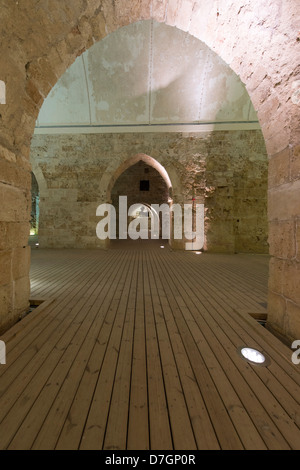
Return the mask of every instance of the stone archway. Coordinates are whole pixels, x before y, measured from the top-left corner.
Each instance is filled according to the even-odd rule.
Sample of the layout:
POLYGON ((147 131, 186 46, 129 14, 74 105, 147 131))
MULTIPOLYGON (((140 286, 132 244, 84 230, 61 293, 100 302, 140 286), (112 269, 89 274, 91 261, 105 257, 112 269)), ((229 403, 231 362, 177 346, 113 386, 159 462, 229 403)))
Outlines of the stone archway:
MULTIPOLYGON (((2 250, 9 250, 10 258, 20 257, 19 262, 25 266, 26 255, 19 249, 26 245, 29 215, 30 185, 30 166, 29 162, 30 142, 40 107, 46 96, 62 74, 80 54, 94 43, 116 29, 137 21, 151 18, 183 30, 204 42, 222 58, 240 77, 245 84, 256 110, 264 136, 269 157, 269 239, 271 256, 269 291, 269 325, 289 337, 300 337, 300 296, 298 287, 300 275, 298 244, 299 232, 299 208, 298 204, 300 188, 299 161, 299 104, 295 96, 299 88, 299 67, 298 60, 299 34, 296 20, 299 14, 296 3, 274 1, 262 6, 259 0, 248 2, 216 0, 212 2, 184 0, 142 2, 134 0, 125 2, 103 1, 86 2, 82 0, 74 0, 70 9, 68 0, 61 1, 50 11, 47 4, 16 3, 5 0, 1 11, 2 35, 2 53, 0 57, 0 68, 5 71, 3 79, 6 84, 6 104, 1 106, 1 119, 2 129, 0 145, 1 161, 3 165, 4 183, 1 187, 1 198, 5 202, 0 213, 2 240, 2 250)), ((28 278, 29 264, 21 279, 12 279, 10 270, 3 277, 4 302, 1 306, 2 317, 1 326, 17 318, 18 312, 26 308, 29 295, 28 278), (19 293, 16 301, 16 287, 19 293)))
MULTIPOLYGON (((144 163, 146 167, 150 167, 154 169, 156 174, 160 176, 160 179, 167 192, 167 196, 165 196, 164 200, 160 200, 160 195, 158 195, 158 200, 150 200, 144 201, 143 199, 139 200, 129 201, 128 206, 131 206, 132 203, 137 204, 142 204, 146 206, 151 214, 155 215, 155 218, 158 218, 160 227, 161 222, 159 214, 155 213, 151 207, 152 204, 167 204, 171 206, 173 202, 173 198, 180 199, 181 189, 181 184, 173 168, 169 165, 168 170, 158 161, 150 156, 142 153, 139 153, 124 161, 116 167, 116 163, 106 170, 102 177, 100 184, 100 188, 102 188, 103 200, 104 202, 113 203, 115 202, 114 206, 117 206, 117 201, 113 201, 113 190, 119 179, 122 175, 126 174, 126 171, 132 169, 139 163, 144 163), (170 172, 172 175, 172 182, 169 174, 170 172), (175 184, 172 183, 173 180, 175 184)), ((121 194, 127 196, 127 187, 126 185, 125 192, 126 194, 121 194)))
POLYGON ((32 202, 31 211, 31 219, 30 236, 30 240, 29 244, 31 245, 35 242, 37 243, 38 239, 39 217, 39 204, 40 194, 39 185, 36 177, 34 172, 32 172, 31 177, 32 175, 32 180, 31 189, 32 193, 31 204, 32 202))
POLYGON ((106 171, 103 176, 100 183, 100 188, 106 188, 105 197, 108 202, 111 200, 111 191, 116 181, 122 173, 132 166, 141 161, 154 168, 161 176, 164 180, 168 189, 172 193, 172 197, 174 196, 174 192, 180 194, 180 184, 175 172, 170 166, 167 172, 166 168, 162 164, 155 159, 150 156, 145 154, 140 153, 135 155, 121 163, 122 164, 114 168, 110 168, 110 171, 106 171), (171 181, 170 173, 172 173, 172 179, 175 183, 174 187, 171 181))

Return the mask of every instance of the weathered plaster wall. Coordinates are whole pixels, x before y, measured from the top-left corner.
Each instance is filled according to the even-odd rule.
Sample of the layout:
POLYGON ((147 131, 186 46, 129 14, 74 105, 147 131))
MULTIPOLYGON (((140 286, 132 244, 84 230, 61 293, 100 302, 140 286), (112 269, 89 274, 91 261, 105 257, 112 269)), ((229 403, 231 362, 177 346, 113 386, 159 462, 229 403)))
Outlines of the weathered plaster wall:
MULTIPOLYGON (((204 203, 206 210, 206 249, 210 251, 233 252, 237 251, 263 253, 268 253, 267 234, 267 157, 261 131, 228 131, 224 132, 193 134, 162 133, 150 134, 100 134, 47 136, 43 135, 35 136, 32 143, 31 158, 33 169, 38 179, 43 176, 40 186, 40 214, 39 239, 41 247, 87 247, 104 246, 96 236, 95 229, 97 224, 96 209, 103 202, 115 202, 115 196, 107 201, 107 183, 122 164, 135 154, 143 153, 151 156, 163 165, 171 178, 174 202, 190 203, 193 197, 204 203), (174 174, 178 175, 176 181, 172 180, 174 174)), ((126 175, 131 175, 132 171, 128 170, 116 180, 123 182, 120 186, 131 202, 133 185, 129 183, 125 193, 126 175)), ((157 203, 166 201, 166 191, 161 177, 161 195, 152 201, 141 200, 133 202, 157 203)), ((136 175, 136 185, 138 186, 141 175, 136 175)), ((151 174, 157 171, 150 167, 151 174)))
POLYGON ((30 188, 31 179, 29 171, 18 164, 18 160, 12 152, 1 150, 1 143, 0 146, 0 154, 5 157, 0 159, 0 333, 2 324, 7 326, 12 325, 19 316, 25 309, 29 307, 29 290, 30 288, 28 274, 30 266, 30 249, 27 245, 30 226, 31 195, 30 188))
POLYGON ((53 88, 44 102, 39 114, 37 122, 38 132, 47 133, 48 126, 122 126, 136 123, 140 125, 160 125, 222 121, 249 123, 258 119, 244 84, 228 65, 203 42, 179 29, 151 20, 134 23, 119 29, 94 45, 78 57, 53 88))

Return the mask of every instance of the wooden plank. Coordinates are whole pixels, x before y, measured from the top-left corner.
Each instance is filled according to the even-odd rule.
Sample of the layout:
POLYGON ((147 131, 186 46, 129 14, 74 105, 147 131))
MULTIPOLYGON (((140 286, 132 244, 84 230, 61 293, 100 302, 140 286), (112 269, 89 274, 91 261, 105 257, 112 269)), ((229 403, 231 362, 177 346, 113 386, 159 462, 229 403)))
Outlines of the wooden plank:
MULTIPOLYGON (((115 288, 115 292, 111 302, 108 308, 108 315, 97 338, 92 352, 88 360, 84 373, 80 382, 58 440, 56 445, 56 449, 66 449, 70 450, 79 448, 87 418, 100 375, 102 372, 103 363, 113 329, 116 324, 116 314, 122 298, 125 284, 125 278, 130 279, 130 272, 128 271, 130 264, 127 257, 125 257, 128 266, 125 276, 124 274, 115 288)), ((102 444, 98 441, 97 448, 102 447, 102 444)))
MULTIPOLYGON (((76 336, 76 333, 81 335, 80 327, 87 313, 84 307, 86 300, 82 297, 80 301, 75 297, 73 306, 69 313, 70 313, 60 325, 60 329, 55 331, 51 339, 44 343, 42 334, 38 339, 41 343, 41 347, 35 346, 35 356, 25 359, 26 369, 26 373, 21 373, 14 382, 14 394, 8 393, 2 396, 1 400, 5 407, 0 410, 1 415, 6 409, 6 415, 2 422, 1 426, 5 427, 6 433, 0 436, 0 444, 1 448, 6 448, 9 444, 13 436, 31 407, 33 402, 38 396, 40 391, 45 385, 49 377, 61 359, 63 355, 76 336)), ((99 272, 94 272, 94 281, 87 289, 91 294, 99 283, 99 272)), ((16 363, 18 370, 21 362, 26 354, 26 351, 16 363)), ((88 278, 83 281, 85 283, 93 278, 88 278)), ((104 279, 106 274, 103 274, 104 279)))
MULTIPOLYGON (((239 324, 241 327, 241 334, 248 333, 248 338, 251 336, 253 343, 257 345, 263 343, 266 353, 275 358, 277 363, 280 364, 283 369, 288 371, 289 376, 300 386, 300 374, 291 361, 287 361, 291 355, 291 351, 274 336, 270 332, 263 328, 247 315, 240 314, 240 311, 233 308, 230 302, 230 298, 222 297, 220 294, 222 283, 219 284, 220 290, 215 285, 214 277, 207 279, 203 270, 194 270, 198 263, 191 262, 192 258, 181 266, 188 268, 188 272, 196 277, 193 279, 199 279, 203 287, 201 293, 212 307, 220 308, 228 314, 223 324, 234 321, 233 332, 239 324)), ((250 296, 252 291, 252 283, 249 283, 249 290, 250 296)), ((267 283, 267 278, 264 282, 267 283)), ((208 309, 212 308, 209 306, 208 309)))
POLYGON ((121 343, 111 401, 106 431, 103 448, 106 450, 126 449, 127 445, 128 413, 130 396, 133 342, 135 322, 136 306, 136 299, 138 268, 138 257, 136 256, 134 260, 132 275, 126 306, 124 326, 121 343))
POLYGON ((160 353, 160 346, 158 342, 158 337, 154 315, 154 307, 157 301, 151 294, 149 274, 149 261, 145 254, 143 274, 144 278, 143 284, 144 288, 145 316, 145 329, 146 343, 147 365, 148 398, 149 418, 150 448, 153 450, 173 450, 172 436, 170 426, 164 379, 163 374, 160 353))
POLYGON ((157 282, 161 283, 165 295, 161 299, 161 304, 169 335, 177 365, 180 379, 182 386, 194 434, 198 449, 207 449, 212 450, 219 449, 220 447, 216 433, 210 418, 206 403, 205 403, 197 382, 192 366, 187 354, 186 349, 183 343, 181 335, 174 320, 176 306, 171 304, 164 281, 160 277, 161 275, 160 262, 156 259, 156 265, 150 258, 147 264, 152 268, 154 276, 157 282))
POLYGON ((43 261, 47 267, 45 271, 40 272, 39 269, 37 273, 33 270, 31 270, 31 295, 35 297, 44 298, 48 298, 55 294, 57 296, 66 289, 66 287, 73 284, 79 278, 80 274, 85 266, 89 266, 91 262, 90 258, 84 259, 75 252, 71 257, 69 253, 67 256, 59 257, 59 253, 55 251, 51 254, 57 258, 58 262, 52 262, 49 267, 49 259, 43 261), (46 276, 47 282, 44 281, 46 276))
MULTIPOLYGON (((289 387, 295 399, 299 393, 300 377, 299 373, 290 360, 291 355, 291 351, 274 336, 251 318, 247 315, 244 315, 232 307, 229 299, 224 297, 220 298, 219 289, 217 289, 213 281, 207 281, 202 273, 199 278, 203 284, 203 288, 201 292, 202 302, 205 297, 208 307, 208 311, 212 308, 220 309, 226 316, 222 324, 225 328, 229 322, 235 332, 238 327, 240 335, 246 344, 252 343, 254 348, 263 346, 265 353, 271 355, 274 359, 269 368, 270 370, 275 368, 276 364, 280 365, 281 373, 277 367, 276 374, 280 373, 278 378, 282 377, 282 384, 289 382, 289 387), (288 375, 283 372, 288 370, 288 375)), ((193 264, 188 262, 183 265, 187 269, 189 274, 196 274, 194 270, 195 263, 193 264)), ((198 291, 197 295, 201 294, 198 291)))
POLYGON ((48 298, 55 295, 56 297, 64 293, 68 290, 72 290, 74 286, 78 282, 80 282, 81 276, 84 269, 92 266, 96 259, 92 260, 88 258, 87 260, 77 259, 76 262, 65 265, 67 266, 62 265, 55 269, 51 266, 51 269, 47 277, 50 280, 46 282, 48 283, 42 282, 40 286, 33 291, 32 288, 32 295, 44 298, 48 298))
MULTIPOLYGON (((235 344, 234 352, 231 353, 230 358, 237 363, 239 368, 247 378, 247 382, 254 391, 259 387, 259 399, 262 403, 264 408, 274 423, 272 427, 270 420, 269 423, 269 430, 273 429, 268 436, 264 433, 264 439, 269 438, 268 443, 269 448, 287 448, 287 441, 291 443, 293 447, 297 445, 297 441, 300 442, 300 438, 299 431, 293 422, 283 410, 280 403, 274 400, 268 389, 260 386, 261 382, 256 376, 251 368, 245 368, 243 364, 238 364, 238 359, 235 353, 236 351, 237 344, 235 344), (278 432, 277 428, 280 428, 282 435, 278 432), (285 435, 285 439, 281 437, 285 435)), ((223 331, 227 329, 232 339, 236 334, 234 330, 228 327, 225 321, 219 329, 215 323, 214 328, 216 332, 222 332, 222 339, 219 343, 223 344, 226 339, 225 335, 223 335, 223 331)), ((188 304, 193 297, 193 292, 189 287, 191 284, 188 277, 188 271, 186 272, 187 278, 183 279, 181 276, 181 281, 184 286, 184 290, 187 292, 186 301, 188 304)), ((268 375, 268 371, 266 368, 262 369, 256 368, 255 370, 268 375)), ((207 321, 212 321, 212 315, 206 315, 207 321)), ((219 354, 220 361, 224 360, 225 354, 219 354)), ((266 427, 262 422, 260 429, 265 431, 266 427)), ((214 319, 218 318, 217 311, 214 315, 214 319)), ((201 328, 204 329, 204 323, 201 321, 201 328)), ((224 367, 226 371, 228 367, 225 363, 224 367)), ((218 313, 222 313, 222 309, 219 309, 218 313)), ((206 338, 208 337, 208 333, 206 333, 206 338)), ((261 408, 261 416, 263 412, 261 408)))
POLYGON ((124 287, 121 294, 120 301, 117 311, 113 329, 110 337, 98 380, 92 400, 84 431, 80 445, 80 450, 98 449, 102 449, 104 441, 107 420, 114 383, 116 367, 117 365, 124 323, 125 319, 126 307, 130 290, 132 274, 132 266, 131 272, 125 280, 124 287))
MULTIPOLYGON (((26 338, 28 330, 26 330, 27 325, 31 322, 31 320, 35 315, 39 315, 44 308, 43 303, 36 311, 31 314, 27 316, 12 329, 4 335, 5 340, 9 341, 10 351, 10 365, 16 358, 12 355, 12 351, 16 344, 20 349, 21 338, 26 338), (14 336, 17 331, 19 335, 14 343, 14 336)), ((72 290, 73 296, 70 289, 70 295, 73 299, 75 291, 77 293, 81 292, 83 296, 86 286, 86 282, 81 282, 83 278, 87 281, 98 269, 97 260, 90 261, 90 262, 86 264, 84 268, 80 265, 78 265, 78 269, 76 271, 76 275, 78 283, 74 283, 72 290)), ((42 316, 41 320, 46 322, 53 319, 52 312, 56 310, 57 300, 52 298, 51 301, 54 301, 53 308, 49 310, 47 316, 42 316)), ((30 325, 30 336, 34 338, 34 331, 32 331, 32 325, 30 325)), ((68 305, 69 300, 66 295, 64 306, 68 305)), ((60 298, 59 303, 61 307, 63 304, 60 298)), ((47 278, 42 282, 47 283, 47 278)), ((44 325, 43 329, 47 329, 46 325, 44 325)), ((37 336, 40 335, 38 331, 37 336)))
MULTIPOLYGON (((212 380, 204 362, 195 344, 184 323, 180 309, 176 303, 176 299, 182 305, 182 299, 180 296, 180 286, 174 283, 171 290, 166 281, 168 277, 167 266, 163 271, 158 268, 164 266, 164 260, 160 256, 159 263, 152 254, 152 261, 156 267, 156 276, 157 282, 160 282, 165 292, 165 297, 170 304, 170 310, 176 319, 177 327, 177 335, 180 334, 192 367, 188 377, 191 376, 197 383, 207 409, 206 414, 203 405, 201 410, 201 402, 198 397, 200 414, 197 421, 198 425, 196 438, 198 441, 198 448, 209 448, 208 445, 216 446, 216 435, 222 449, 243 449, 242 444, 217 389, 212 380)), ((170 337, 175 338, 175 332, 170 332, 170 337)), ((230 406, 235 406, 234 402, 230 402, 230 406)), ((182 357, 177 353, 178 358, 182 357)), ((171 270, 169 265, 168 270, 171 270)), ((166 308, 168 304, 166 301, 166 308)))
POLYGON ((163 306, 166 302, 165 293, 159 281, 157 281, 156 273, 152 268, 149 272, 149 281, 151 293, 153 301, 153 308, 159 344, 160 354, 166 392, 172 436, 174 449, 189 450, 197 449, 197 445, 195 439, 189 413, 187 409, 184 393, 180 379, 178 370, 166 324, 164 315, 163 306))
MULTIPOLYGON (((93 295, 93 302, 88 306, 91 319, 91 323, 86 325, 87 333, 77 355, 72 354, 75 359, 71 364, 72 352, 68 351, 71 365, 69 371, 62 373, 57 370, 62 367, 60 362, 55 371, 56 375, 49 379, 52 385, 54 382, 56 387, 59 383, 58 376, 59 372, 62 376, 61 383, 61 387, 53 402, 45 419, 32 446, 32 449, 54 449, 62 428, 66 420, 80 381, 88 364, 88 360, 91 355, 97 339, 101 333, 104 323, 108 321, 109 317, 109 309, 116 294, 116 287, 120 285, 120 280, 126 267, 126 260, 121 258, 117 260, 118 270, 114 269, 106 275, 105 283, 100 283, 93 295)), ((44 389, 45 398, 40 393, 39 400, 43 403, 49 396, 49 384, 47 384, 47 390, 44 389)), ((63 363, 67 363, 66 356, 63 363)), ((82 325, 81 330, 85 329, 82 325)))
POLYGON ((143 274, 144 268, 143 257, 143 253, 139 253, 139 263, 138 267, 135 318, 133 345, 132 369, 130 397, 127 450, 149 450, 149 435, 148 412, 147 379, 146 346, 145 341, 145 319, 144 296, 143 274))
MULTIPOLYGON (((75 317, 81 307, 85 303, 84 292, 91 292, 96 287, 99 277, 97 262, 85 270, 82 271, 82 277, 83 281, 75 286, 74 289, 62 298, 52 302, 46 314, 42 306, 37 310, 34 316, 37 322, 31 323, 31 315, 25 318, 13 328, 13 331, 18 331, 18 335, 13 335, 7 345, 8 353, 7 357, 8 366, 4 369, 1 380, 1 384, 2 404, 6 403, 3 396, 5 389, 13 383, 20 383, 20 377, 22 377, 22 372, 26 364, 30 364, 29 370, 35 373, 34 366, 39 367, 43 360, 42 351, 47 356, 46 347, 53 333, 57 335, 73 322, 75 317), (22 328, 23 323, 27 328, 22 328), (79 295, 79 301, 75 294, 79 295), (38 358, 36 358, 37 352, 39 352, 38 358), (92 284, 87 288, 89 282, 92 284)), ((30 376, 27 371, 25 378, 27 381, 30 376)), ((14 399, 8 392, 9 400, 14 399)), ((0 411, 0 421, 1 419, 1 409, 0 411)))
POLYGON ((155 450, 232 449, 300 449, 299 420, 299 369, 291 363, 291 351, 254 320, 249 313, 265 314, 268 262, 267 257, 240 255, 201 255, 157 249, 155 244, 140 243, 124 250, 122 246, 106 252, 95 250, 51 250, 34 252, 32 272, 40 279, 34 282, 35 291, 56 297, 43 304, 2 336, 7 342, 8 364, 0 368, 0 449, 129 449, 147 448, 155 450), (253 366, 241 360, 235 351, 241 343, 256 347, 269 355, 272 361, 267 368, 253 366))

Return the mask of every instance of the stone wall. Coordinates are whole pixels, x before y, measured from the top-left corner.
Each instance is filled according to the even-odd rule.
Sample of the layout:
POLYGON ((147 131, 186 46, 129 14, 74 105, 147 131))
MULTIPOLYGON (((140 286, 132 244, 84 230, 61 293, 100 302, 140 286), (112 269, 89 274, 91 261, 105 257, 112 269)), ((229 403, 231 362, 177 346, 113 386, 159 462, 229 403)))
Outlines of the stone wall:
MULTIPOLYGON (((96 210, 99 204, 111 201, 111 196, 107 192, 107 181, 113 179, 120 166, 134 155, 141 153, 149 155, 162 164, 167 171, 172 181, 172 196, 175 203, 191 203, 193 197, 205 204, 206 214, 205 230, 206 234, 205 250, 220 252, 246 252, 267 253, 267 158, 261 131, 226 131, 192 134, 173 133, 57 135, 38 135, 33 138, 31 156, 33 170, 40 184, 40 210, 39 241, 41 247, 100 247, 105 245, 96 236, 95 229, 99 220, 96 216, 96 210)), ((161 191, 165 193, 151 203, 166 202, 167 195, 162 182, 161 191)), ((125 196, 126 176, 132 172, 128 170, 118 178, 124 183, 122 189, 125 196)), ((132 185, 128 185, 127 193, 131 195, 132 185)), ((141 176, 136 175, 137 185, 141 176)), ((157 171, 151 168, 150 174, 157 171)))
POLYGON ((16 320, 29 306, 29 294, 30 288, 28 274, 30 263, 30 249, 28 246, 29 225, 31 205, 31 195, 30 190, 31 178, 28 164, 24 165, 22 161, 19 161, 19 166, 16 166, 17 160, 13 153, 4 150, 0 144, 0 334, 2 329, 2 325, 8 326, 13 324, 16 320))

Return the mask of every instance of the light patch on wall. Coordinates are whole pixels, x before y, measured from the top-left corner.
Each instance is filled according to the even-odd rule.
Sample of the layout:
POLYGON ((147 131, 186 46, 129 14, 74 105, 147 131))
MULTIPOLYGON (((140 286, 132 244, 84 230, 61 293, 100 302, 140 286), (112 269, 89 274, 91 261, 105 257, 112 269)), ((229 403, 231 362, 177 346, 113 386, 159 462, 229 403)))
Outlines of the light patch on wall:
POLYGON ((0 341, 0 363, 1 365, 5 365, 6 363, 6 346, 4 341, 0 341))
POLYGON ((0 104, 6 104, 6 86, 4 82, 0 80, 0 104))
POLYGON ((99 108, 102 112, 102 110, 107 110, 105 111, 109 110, 109 106, 108 102, 104 101, 100 101, 99 104, 99 108))
POLYGON ((300 80, 295 80, 292 85, 292 89, 293 93, 291 98, 293 103, 293 104, 300 105, 300 80))

